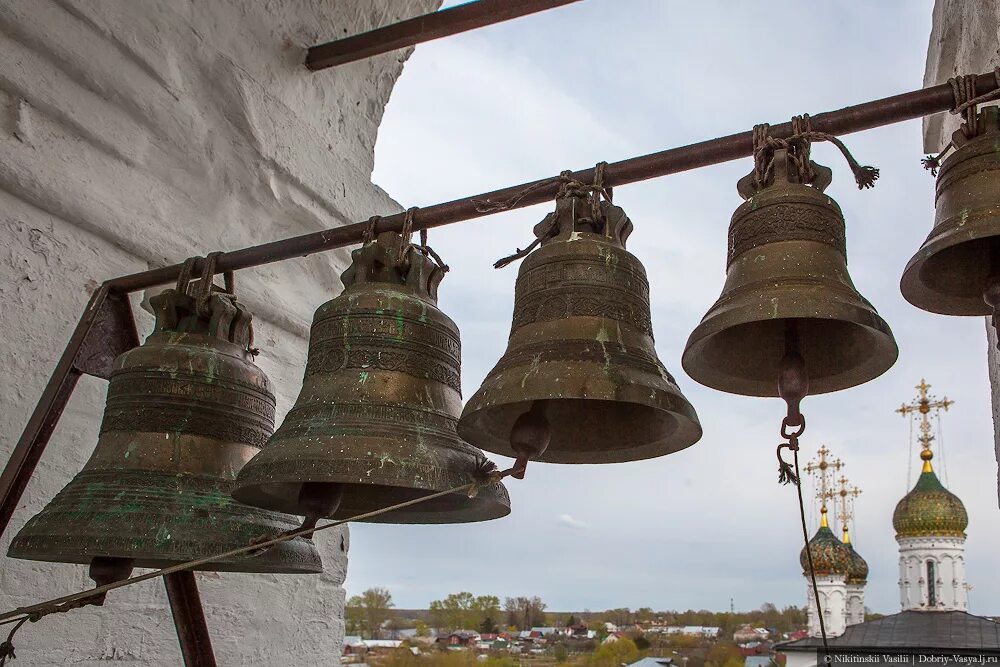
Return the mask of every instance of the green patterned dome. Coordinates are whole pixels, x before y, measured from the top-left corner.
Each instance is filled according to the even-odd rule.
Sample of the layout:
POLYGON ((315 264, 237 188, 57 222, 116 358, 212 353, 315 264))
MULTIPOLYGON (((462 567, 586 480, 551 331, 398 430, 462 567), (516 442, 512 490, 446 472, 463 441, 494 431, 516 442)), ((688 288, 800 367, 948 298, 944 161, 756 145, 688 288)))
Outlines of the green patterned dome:
MULTIPOLYGON (((824 515, 819 529, 809 543, 811 549, 815 571, 817 576, 832 575, 848 575, 852 561, 851 552, 847 545, 843 544, 833 533, 828 526, 824 515)), ((800 553, 800 561, 804 574, 808 575, 809 571, 808 556, 804 547, 800 553)))
POLYGON ((850 553, 850 558, 849 567, 846 580, 847 584, 862 584, 866 583, 869 570, 868 564, 853 547, 849 542, 845 544, 850 553))
POLYGON ((924 456, 925 464, 922 472, 914 488, 900 500, 895 509, 892 521, 898 538, 930 536, 947 536, 964 537, 968 522, 966 508, 958 497, 943 487, 930 465, 930 456, 924 456))

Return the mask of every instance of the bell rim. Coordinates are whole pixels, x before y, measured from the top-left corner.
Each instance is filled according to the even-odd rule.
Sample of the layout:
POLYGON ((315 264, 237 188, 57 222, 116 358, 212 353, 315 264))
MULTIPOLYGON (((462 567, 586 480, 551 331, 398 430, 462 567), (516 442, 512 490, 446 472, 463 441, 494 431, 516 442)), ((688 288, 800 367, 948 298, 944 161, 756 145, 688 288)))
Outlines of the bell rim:
MULTIPOLYGON (((473 523, 504 518, 511 513, 511 505, 508 491, 502 482, 482 487, 474 497, 468 497, 467 492, 454 492, 445 497, 454 496, 453 501, 459 498, 467 498, 469 502, 463 506, 441 511, 427 510, 422 512, 420 503, 378 516, 356 519, 351 522, 388 524, 427 525, 473 523), (426 516, 427 520, 416 521, 412 518, 426 516)), ((256 507, 263 507, 272 511, 291 513, 299 511, 293 500, 276 500, 280 498, 289 498, 291 494, 269 494, 265 487, 284 487, 288 485, 300 485, 305 482, 327 482, 362 487, 370 491, 377 487, 397 489, 404 491, 425 491, 427 496, 447 489, 428 489, 381 484, 377 485, 352 484, 319 477, 310 478, 300 476, 286 480, 252 481, 233 489, 233 495, 238 501, 256 507)), ((359 509, 347 507, 323 518, 339 522, 395 503, 387 503, 379 507, 359 509)), ((345 497, 350 490, 345 489, 345 497)))
MULTIPOLYGON (((303 552, 309 557, 301 566, 293 566, 280 562, 282 558, 291 558, 286 545, 293 540, 272 546, 255 561, 251 560, 242 560, 210 562, 190 569, 191 571, 208 572, 258 574, 320 574, 324 572, 321 558, 315 546, 297 549, 292 553, 303 552), (279 561, 272 566, 264 561, 264 557, 271 557, 279 561)), ((165 558, 153 556, 145 556, 100 549, 95 549, 92 555, 76 557, 62 557, 24 550, 15 553, 13 543, 7 554, 9 558, 37 562, 60 563, 71 565, 89 565, 94 558, 114 558, 131 559, 135 568, 160 569, 202 558, 197 554, 193 554, 188 558, 165 558)))
POLYGON ((843 373, 836 375, 809 379, 809 395, 832 393, 856 387, 876 379, 892 368, 898 359, 898 346, 887 322, 873 309, 869 311, 853 305, 839 302, 841 314, 848 315, 854 313, 869 317, 847 317, 819 316, 808 312, 798 317, 787 314, 773 319, 749 318, 738 320, 731 313, 753 311, 752 305, 728 312, 731 324, 720 326, 706 319, 713 313, 714 306, 699 325, 691 333, 681 357, 681 365, 686 374, 701 385, 729 394, 759 397, 778 397, 777 385, 778 375, 776 368, 772 389, 756 388, 763 384, 761 380, 744 380, 721 374, 707 373, 694 361, 704 355, 705 349, 711 339, 734 326, 787 319, 808 319, 844 322, 859 328, 889 344, 890 355, 877 354, 872 356, 869 362, 860 367, 865 372, 852 375, 858 381, 846 380, 843 373), (868 318, 875 326, 864 322, 868 318))
POLYGON ((927 239, 909 260, 900 277, 900 292, 906 301, 918 309, 937 314, 959 316, 987 316, 992 314, 992 309, 983 299, 981 294, 963 297, 937 291, 925 285, 920 275, 930 260, 943 252, 978 243, 986 242, 991 238, 1000 237, 1000 206, 981 215, 987 218, 986 224, 952 225, 951 221, 960 216, 954 216, 934 226, 927 239), (945 226, 949 227, 941 233, 935 235, 935 230, 945 226))
POLYGON ((661 388, 654 389, 655 394, 669 399, 663 402, 644 401, 647 391, 632 391, 629 396, 621 396, 616 400, 601 397, 555 396, 540 393, 526 394, 523 400, 504 403, 485 404, 473 408, 478 396, 481 403, 482 386, 467 403, 457 426, 459 436, 486 452, 516 458, 517 454, 510 446, 506 436, 487 436, 491 431, 484 422, 490 417, 490 411, 511 410, 520 405, 526 412, 536 400, 558 401, 564 399, 572 401, 591 401, 605 403, 629 403, 670 417, 674 427, 666 436, 638 445, 610 450, 585 451, 553 448, 552 444, 534 461, 558 464, 585 464, 624 463, 657 458, 681 451, 699 442, 704 432, 694 407, 677 387, 674 393, 661 388))

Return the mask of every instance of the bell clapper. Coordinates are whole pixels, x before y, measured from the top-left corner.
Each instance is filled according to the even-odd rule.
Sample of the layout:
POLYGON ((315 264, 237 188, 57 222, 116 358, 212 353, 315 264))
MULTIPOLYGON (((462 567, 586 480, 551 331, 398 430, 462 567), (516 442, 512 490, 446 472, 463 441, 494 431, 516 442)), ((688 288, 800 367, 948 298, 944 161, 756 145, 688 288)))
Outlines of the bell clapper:
MULTIPOLYGON (((331 516, 337 511, 343 499, 344 489, 343 484, 320 482, 304 482, 301 487, 298 497, 298 503, 304 514, 304 520, 299 530, 306 528, 314 528, 320 519, 331 516)), ((311 539, 313 534, 309 533, 303 536, 307 539, 311 539)))
MULTIPOLYGON (((88 574, 98 587, 126 579, 131 575, 133 568, 133 560, 127 558, 105 557, 96 557, 91 560, 88 574)), ((89 605, 101 606, 105 603, 106 593, 102 593, 83 600, 89 605)))
POLYGON ((805 418, 800 409, 801 402, 809 392, 809 382, 804 359, 800 353, 798 325, 796 319, 786 320, 785 340, 785 354, 779 364, 778 383, 778 394, 786 402, 787 412, 781 426, 781 436, 788 441, 778 446, 777 455, 779 463, 779 482, 799 484, 798 477, 790 465, 781 458, 781 449, 788 448, 794 452, 798 450, 798 439, 805 430, 805 418))
POLYGON ((532 402, 531 408, 516 419, 510 433, 510 441, 511 449, 518 455, 514 465, 513 477, 517 479, 523 479, 526 467, 530 459, 537 458, 547 449, 551 436, 550 424, 545 414, 548 402, 544 400, 537 400, 532 402))

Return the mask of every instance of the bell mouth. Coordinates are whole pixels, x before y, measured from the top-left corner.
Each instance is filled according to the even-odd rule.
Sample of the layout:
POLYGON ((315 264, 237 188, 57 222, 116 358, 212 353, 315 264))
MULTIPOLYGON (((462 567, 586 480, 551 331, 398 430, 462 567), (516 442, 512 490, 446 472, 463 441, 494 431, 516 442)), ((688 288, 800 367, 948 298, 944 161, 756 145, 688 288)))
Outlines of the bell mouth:
MULTIPOLYGON (((391 512, 358 520, 367 523, 422 524, 468 523, 498 519, 510 514, 510 499, 502 483, 481 487, 475 497, 470 498, 467 492, 453 493, 391 512)), ((444 489, 426 489, 376 484, 354 484, 337 481, 344 491, 339 507, 327 519, 340 520, 379 510, 393 505, 418 499, 444 489)), ((313 480, 261 483, 242 486, 234 491, 234 496, 243 502, 271 508, 290 514, 302 514, 297 504, 304 481, 319 481, 313 480)))
MULTIPOLYGON (((39 561, 88 564, 95 558, 133 559, 135 567, 160 568, 232 550, 295 528, 297 524, 292 516, 236 503, 229 495, 231 482, 210 478, 143 471, 84 469, 38 514, 27 523, 11 542, 8 555, 15 558, 39 561)), ((244 553, 197 567, 201 571, 307 574, 322 572, 322 562, 314 543, 301 537, 277 545, 257 555, 244 553)))
POLYGON ((987 223, 972 223, 954 226, 946 222, 939 226, 952 226, 946 231, 937 235, 932 231, 931 237, 908 262, 900 281, 900 290, 904 298, 915 307, 937 314, 964 316, 991 315, 994 310, 984 301, 983 294, 989 278, 991 250, 999 244, 996 237, 1000 235, 1000 211, 993 210, 987 223))
MULTIPOLYGON (((682 366, 687 374, 699 383, 718 390, 741 395, 768 397, 778 397, 778 377, 785 352, 786 318, 752 321, 723 326, 710 315, 691 335, 682 357, 682 366)), ((894 364, 898 356, 898 349, 887 324, 873 311, 843 306, 854 311, 848 319, 808 317, 791 318, 797 321, 800 340, 800 352, 804 358, 809 380, 809 395, 829 393, 857 386, 880 376, 894 364)))
MULTIPOLYGON (((696 412, 679 393, 672 399, 661 395, 661 400, 669 401, 669 407, 648 405, 623 399, 617 400, 539 396, 534 400, 547 400, 546 417, 550 423, 551 437, 548 446, 543 453, 533 460, 552 463, 579 464, 618 463, 659 457, 685 449, 701 439, 702 431, 696 412)), ((458 424, 459 436, 487 451, 514 458, 518 455, 511 447, 509 436, 515 421, 532 407, 534 399, 467 410, 458 424)))

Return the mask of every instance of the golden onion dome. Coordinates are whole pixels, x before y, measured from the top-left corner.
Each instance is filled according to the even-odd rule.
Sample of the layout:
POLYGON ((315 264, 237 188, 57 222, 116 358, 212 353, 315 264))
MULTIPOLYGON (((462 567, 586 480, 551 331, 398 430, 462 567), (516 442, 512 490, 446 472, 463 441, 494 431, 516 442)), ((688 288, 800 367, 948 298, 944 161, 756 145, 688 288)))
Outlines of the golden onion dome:
MULTIPOLYGON (((832 575, 848 575, 852 561, 851 550, 833 534, 829 527, 824 507, 820 527, 809 543, 812 556, 815 574, 819 576, 832 575)), ((809 566, 808 555, 804 546, 800 553, 800 564, 805 575, 809 575, 809 566)))
POLYGON ((934 472, 930 462, 934 455, 926 448, 921 454, 924 463, 922 472, 914 488, 900 500, 895 509, 892 520, 897 539, 902 538, 930 536, 942 536, 965 537, 965 530, 968 524, 968 516, 962 501, 943 486, 934 472))

